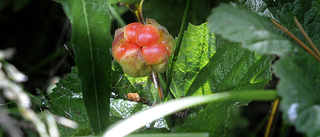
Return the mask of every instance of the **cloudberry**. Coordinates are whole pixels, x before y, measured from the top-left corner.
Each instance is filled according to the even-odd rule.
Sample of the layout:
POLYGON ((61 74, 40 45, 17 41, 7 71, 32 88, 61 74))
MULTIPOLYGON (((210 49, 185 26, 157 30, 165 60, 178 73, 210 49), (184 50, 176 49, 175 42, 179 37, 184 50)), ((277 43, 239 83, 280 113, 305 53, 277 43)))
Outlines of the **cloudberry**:
POLYGON ((133 77, 140 77, 149 75, 151 71, 148 66, 151 66, 152 70, 159 72, 164 72, 167 67, 168 59, 174 51, 175 46, 173 37, 169 33, 166 28, 158 24, 155 20, 151 19, 146 19, 146 24, 144 25, 138 22, 135 22, 117 30, 116 29, 114 40, 112 44, 112 54, 114 58, 122 67, 125 73, 133 77))

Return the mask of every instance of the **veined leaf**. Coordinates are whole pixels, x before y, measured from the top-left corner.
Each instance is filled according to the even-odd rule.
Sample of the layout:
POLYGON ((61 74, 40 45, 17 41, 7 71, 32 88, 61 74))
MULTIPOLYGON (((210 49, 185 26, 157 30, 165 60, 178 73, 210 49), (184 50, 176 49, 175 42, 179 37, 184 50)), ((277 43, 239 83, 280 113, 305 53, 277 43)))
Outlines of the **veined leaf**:
POLYGON ((108 9, 109 7, 107 0, 57 0, 62 3, 64 10, 70 20, 72 28, 72 36, 71 41, 74 52, 77 67, 79 71, 79 77, 81 81, 83 97, 91 128, 95 134, 99 133, 108 127, 109 107, 109 99, 111 91, 111 58, 110 51, 112 39, 110 32, 111 22, 111 17, 108 9))
POLYGON ((64 78, 59 81, 51 94, 49 95, 50 99, 50 107, 49 111, 54 114, 60 116, 68 118, 76 122, 79 126, 77 130, 74 130, 63 126, 59 126, 59 130, 61 135, 64 136, 70 136, 74 134, 74 132, 88 128, 88 123, 87 119, 88 119, 84 105, 83 100, 82 92, 79 78, 78 77, 78 70, 74 67, 70 73, 64 78))
MULTIPOLYGON (((85 108, 83 100, 83 96, 81 90, 80 80, 78 76, 78 70, 74 67, 70 73, 64 78, 59 81, 53 91, 50 95, 50 112, 59 116, 66 117, 78 123, 79 128, 75 130, 62 126, 59 127, 61 135, 64 136, 73 136, 71 135, 80 136, 84 136, 92 134, 92 133, 89 127, 88 118, 85 108)), ((127 100, 119 99, 111 99, 110 104, 109 123, 113 124, 114 123, 122 119, 129 117, 133 114, 139 111, 148 109, 150 106, 140 103, 127 100)), ((169 129, 166 121, 163 117, 153 122, 151 122, 144 127, 136 132, 168 132, 169 129)))
POLYGON ((242 46, 250 50, 256 51, 258 53, 271 55, 269 54, 275 54, 281 56, 286 56, 293 53, 292 46, 293 45, 291 41, 279 34, 274 31, 273 27, 275 27, 271 22, 271 20, 265 17, 258 15, 258 14, 248 10, 245 8, 235 4, 222 4, 218 7, 213 9, 212 13, 208 19, 208 27, 211 32, 221 34, 225 38, 232 40, 230 41, 241 42, 242 46))
POLYGON ((119 96, 116 98, 120 98, 124 99, 128 98, 125 96, 129 93, 137 93, 141 96, 139 97, 144 97, 148 102, 150 104, 155 104, 155 103, 160 101, 159 98, 158 92, 154 85, 151 81, 148 76, 136 78, 128 76, 129 75, 124 74, 121 67, 117 62, 113 61, 112 64, 112 65, 114 72, 112 73, 113 75, 113 77, 117 78, 115 82, 114 80, 113 92, 114 92, 119 96))
POLYGON ((279 84, 277 87, 279 94, 282 98, 280 107, 283 112, 283 118, 288 122, 294 125, 298 131, 306 133, 309 137, 320 136, 320 124, 316 124, 320 122, 320 111, 319 90, 320 80, 319 82, 320 74, 320 66, 319 62, 310 55, 302 52, 306 51, 301 51, 298 55, 292 58, 286 58, 276 62, 273 68, 276 76, 280 78, 279 84))
MULTIPOLYGON (((273 90, 266 91, 262 90, 253 90, 249 91, 227 92, 213 94, 211 95, 197 96, 181 98, 182 99, 171 100, 153 107, 144 111, 142 111, 133 115, 129 118, 121 121, 113 125, 104 133, 103 137, 110 137, 108 136, 117 137, 121 137, 126 135, 134 131, 144 125, 150 122, 162 117, 187 108, 198 105, 205 104, 210 102, 214 103, 229 100, 245 101, 248 100, 259 100, 264 101, 273 100, 277 98, 276 92, 273 90)), ((202 127, 208 126, 206 125, 196 125, 202 127)), ((198 130, 197 132, 202 132, 198 130)), ((222 136, 221 134, 217 136, 222 136)))
MULTIPOLYGON (((187 30, 184 34, 184 38, 183 38, 181 47, 180 52, 177 58, 176 67, 176 71, 173 77, 171 88, 173 95, 177 98, 179 98, 186 95, 187 91, 194 82, 194 80, 201 69, 208 64, 210 59, 216 51, 215 44, 215 37, 211 33, 210 35, 205 23, 199 26, 195 26, 190 23, 187 30)), ((211 91, 206 90, 209 92, 211 91)))
MULTIPOLYGON (((295 126, 298 131, 304 133, 309 137, 320 136, 319 124, 320 122, 320 86, 320 63, 311 55, 301 48, 297 49, 295 56, 284 58, 276 62, 274 66, 273 65, 275 75, 281 79, 277 87, 279 94, 282 98, 280 108, 283 112, 283 117, 285 121, 295 126)), ((294 0, 296 1, 284 3, 279 12, 275 16, 278 20, 302 41, 306 41, 297 28, 292 18, 296 16, 301 23, 306 32, 313 41, 318 49, 320 48, 320 42, 319 40, 320 34, 319 30, 320 26, 319 20, 320 16, 320 3, 317 1, 312 1, 294 0)))
MULTIPOLYGON (((194 26, 190 24, 184 36, 181 49, 177 61, 177 66, 173 78, 173 82, 171 88, 173 95, 177 98, 184 96, 209 95, 218 92, 238 90, 261 89, 268 83, 271 78, 271 63, 274 58, 273 56, 264 56, 241 48, 239 44, 226 41, 220 37, 216 37, 211 32, 210 34, 206 23, 199 26, 194 26)), ((225 134, 226 128, 225 122, 228 117, 229 109, 240 105, 247 104, 248 100, 242 102, 231 100, 227 100, 211 103, 204 107, 191 108, 189 116, 182 121, 178 119, 173 130, 176 132, 209 132, 211 136, 221 136, 225 134)))
MULTIPOLYGON (((319 104, 319 72, 320 70, 318 61, 301 48, 294 44, 287 44, 279 42, 277 46, 268 41, 273 40, 278 35, 271 31, 269 23, 265 18, 238 6, 224 4, 213 11, 210 21, 211 21, 211 30, 215 32, 220 33, 225 37, 235 41, 242 42, 242 45, 246 48, 260 52, 267 48, 266 52, 261 52, 267 54, 276 54, 281 55, 281 59, 275 63, 273 67, 275 75, 281 79, 277 87, 279 94, 282 98, 280 108, 283 112, 283 117, 286 121, 295 126, 298 131, 302 132, 311 137, 320 135, 319 126, 319 104), (250 46, 250 42, 258 39, 253 34, 255 34, 261 30, 266 30, 266 33, 260 38, 265 38, 266 43, 265 47, 253 48, 250 46), (288 47, 295 45, 295 54, 291 54, 291 56, 285 56, 288 50, 284 50, 284 46, 288 47), (214 17, 220 17, 220 20, 214 20, 214 17), (227 28, 232 22, 234 26, 227 28), (238 35, 243 33, 243 36, 238 35)), ((277 6, 267 8, 272 11, 273 17, 301 40, 306 41, 299 30, 298 30, 294 21, 294 16, 296 16, 301 23, 307 33, 311 38, 315 44, 319 48, 320 43, 319 38, 320 34, 318 30, 320 29, 319 16, 320 14, 319 1, 314 1, 295 0, 293 1, 277 1, 277 6)), ((279 35, 279 40, 282 41, 284 40, 279 35)))
POLYGON ((251 52, 240 47, 239 44, 229 42, 224 40, 219 37, 215 38, 213 34, 208 31, 206 23, 198 26, 189 25, 188 29, 185 33, 182 44, 181 51, 178 56, 176 72, 173 77, 173 82, 171 89, 176 98, 183 96, 212 94, 212 93, 231 90, 259 88, 263 88, 271 78, 270 68, 271 66, 271 61, 275 58, 272 56, 264 56, 251 52))

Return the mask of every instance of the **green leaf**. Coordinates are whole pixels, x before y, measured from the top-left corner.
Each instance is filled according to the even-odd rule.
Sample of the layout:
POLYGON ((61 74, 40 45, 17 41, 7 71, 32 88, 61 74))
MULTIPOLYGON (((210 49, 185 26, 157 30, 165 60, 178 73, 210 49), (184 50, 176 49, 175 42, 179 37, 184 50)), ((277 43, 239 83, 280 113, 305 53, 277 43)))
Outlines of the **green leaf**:
MULTIPOLYGON (((116 122, 119 120, 130 117, 132 115, 137 112, 142 111, 143 111, 150 108, 148 105, 132 101, 120 99, 111 99, 110 106, 110 119, 111 123, 115 123, 116 122)), ((169 126, 168 128, 167 121, 162 117, 153 122, 147 123, 144 127, 137 131, 135 132, 151 132, 149 131, 156 132, 168 132, 169 130, 169 126)))
POLYGON ((141 77, 137 78, 131 77, 123 73, 121 66, 116 62, 114 61, 113 60, 112 65, 114 72, 112 73, 113 77, 115 77, 116 78, 113 85, 113 91, 119 96, 116 98, 120 98, 124 99, 128 98, 125 96, 129 93, 137 93, 142 97, 146 98, 146 99, 148 102, 148 104, 154 104, 160 101, 159 98, 158 92, 151 80, 147 77, 141 77))
POLYGON ((225 41, 219 37, 216 39, 214 35, 209 32, 205 24, 198 26, 194 26, 190 24, 187 31, 185 33, 180 53, 178 55, 176 71, 173 77, 173 83, 171 87, 172 92, 175 97, 178 98, 182 96, 199 95, 205 95, 223 91, 244 89, 263 88, 271 78, 270 68, 271 66, 271 61, 275 58, 272 56, 264 56, 242 49, 238 44, 225 41))
POLYGON ((277 87, 279 94, 282 98, 280 107, 283 112, 283 118, 287 121, 295 126, 297 130, 306 134, 311 137, 316 136, 320 136, 320 127, 318 123, 320 122, 320 104, 319 97, 320 73, 320 66, 319 62, 310 55, 301 52, 306 52, 301 50, 298 54, 299 55, 292 58, 286 58, 276 62, 273 68, 276 76, 280 78, 279 83, 277 87))
MULTIPOLYGON (((59 81, 51 94, 49 95, 50 99, 50 107, 49 111, 54 114, 68 118, 76 122, 79 126, 80 127, 76 130, 71 129, 63 126, 59 126, 59 130, 61 135, 64 136, 70 136, 74 134, 77 130, 85 129, 88 127, 87 116, 82 97, 80 81, 78 77, 78 70, 74 67, 71 72, 71 73, 67 75, 68 76, 64 78, 59 81)), ((87 134, 79 134, 82 135, 89 135, 87 134)))
POLYGON ((16 12, 20 11, 22 9, 28 4, 30 0, 14 0, 13 3, 13 11, 16 12))
POLYGON ((173 133, 175 134, 171 133, 156 133, 152 134, 133 134, 125 136, 126 137, 209 137, 209 134, 207 133, 173 133))
MULTIPOLYGON (((305 134, 310 137, 320 136, 319 124, 320 120, 320 103, 319 99, 320 95, 320 79, 320 64, 314 57, 301 48, 297 49, 295 56, 284 58, 276 62, 273 67, 275 75, 281 79, 277 87, 279 94, 282 98, 280 106, 281 111, 283 111, 283 117, 285 121, 295 126, 296 130, 305 134)), ((302 25, 302 26, 313 41, 318 49, 320 44, 319 38, 320 34, 318 30, 320 27, 319 19, 320 15, 320 5, 318 1, 309 1, 295 0, 290 2, 282 3, 279 11, 275 15, 280 22, 301 40, 305 42, 305 39, 297 28, 292 18, 296 16, 302 25)))
POLYGON ((212 32, 220 34, 224 37, 233 41, 242 43, 242 46, 250 50, 256 51, 258 53, 271 55, 269 54, 275 54, 281 56, 286 56, 293 53, 292 42, 286 38, 279 34, 274 31, 274 26, 271 22, 271 20, 265 17, 258 15, 258 14, 248 10, 245 8, 235 4, 222 4, 218 7, 213 9, 212 13, 208 19, 208 27, 210 30, 212 32))
POLYGON ((109 3, 105 0, 59 0, 62 4, 66 14, 70 20, 72 28, 72 36, 71 41, 74 52, 77 67, 79 71, 79 77, 81 81, 83 97, 87 113, 89 118, 90 126, 96 135, 108 127, 109 107, 109 99, 111 91, 111 58, 110 51, 112 39, 110 32, 111 22, 111 17, 109 11, 109 3))
MULTIPOLYGON (((182 99, 171 100, 153 107, 144 111, 137 113, 133 115, 129 118, 121 121, 113 125, 104 133, 103 137, 108 137, 110 136, 115 137, 119 137, 124 136, 145 125, 150 122, 162 117, 184 109, 198 105, 205 104, 211 102, 213 103, 222 101, 231 100, 239 101, 256 100, 264 101, 273 100, 277 98, 277 93, 273 90, 253 90, 249 91, 245 91, 229 92, 218 93, 210 95, 199 96, 180 98, 182 99)), ((206 126, 205 124, 200 126, 206 126)), ((201 132, 200 130, 196 132, 201 132)))
MULTIPOLYGON (((184 35, 182 46, 177 61, 177 65, 173 79, 171 90, 174 96, 177 98, 184 96, 188 96, 207 95, 219 92, 235 90, 262 89, 271 79, 271 63, 274 58, 273 56, 264 56, 241 48, 239 44, 226 41, 219 37, 216 38, 214 34, 210 33, 205 23, 199 26, 194 26, 190 24, 184 35)), ((203 107, 190 108, 190 114, 186 119, 180 120, 178 119, 173 130, 176 132, 210 132, 210 136, 221 136, 225 134, 226 128, 225 122, 228 117, 229 109, 240 105, 247 104, 249 100, 242 102, 231 100, 217 102, 203 107)))
MULTIPOLYGON (((89 124, 87 120, 88 118, 86 113, 81 90, 80 80, 78 77, 78 71, 74 66, 70 74, 69 74, 58 82, 50 95, 50 112, 59 116, 66 117, 78 123, 79 124, 79 128, 75 130, 62 126, 59 127, 61 135, 64 136, 68 136, 75 135, 80 136, 89 135, 93 133, 88 128, 89 124)), ((110 104, 110 114, 109 121, 111 124, 117 122, 119 120, 129 117, 133 114, 141 110, 145 110, 151 108, 148 105, 140 103, 127 100, 119 99, 111 99, 110 104)), ((137 132, 168 132, 169 128, 165 119, 161 118, 156 121, 152 123, 150 123, 137 132)))
POLYGON ((171 88, 173 95, 177 98, 182 97, 180 96, 185 96, 188 90, 193 83, 196 77, 199 72, 205 65, 209 63, 210 58, 216 53, 215 41, 215 37, 211 34, 210 35, 205 23, 199 26, 195 26, 190 23, 188 28, 184 35, 182 42, 180 51, 178 55, 176 64, 175 73, 173 77, 171 88))

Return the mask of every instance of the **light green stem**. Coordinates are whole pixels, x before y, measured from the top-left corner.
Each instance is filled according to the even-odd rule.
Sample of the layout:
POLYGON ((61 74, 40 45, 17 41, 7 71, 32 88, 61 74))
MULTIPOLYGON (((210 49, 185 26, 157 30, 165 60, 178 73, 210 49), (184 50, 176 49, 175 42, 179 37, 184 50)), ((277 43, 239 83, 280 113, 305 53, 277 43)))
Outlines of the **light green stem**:
POLYGON ((188 14, 191 1, 192 0, 187 0, 185 9, 183 18, 182 23, 179 34, 178 35, 178 39, 176 43, 176 47, 172 61, 170 66, 171 66, 168 70, 167 74, 167 78, 166 87, 164 91, 164 96, 163 101, 166 100, 167 97, 169 92, 170 86, 172 81, 172 77, 176 63, 177 57, 180 50, 181 45, 184 32, 187 26, 187 16, 188 14))

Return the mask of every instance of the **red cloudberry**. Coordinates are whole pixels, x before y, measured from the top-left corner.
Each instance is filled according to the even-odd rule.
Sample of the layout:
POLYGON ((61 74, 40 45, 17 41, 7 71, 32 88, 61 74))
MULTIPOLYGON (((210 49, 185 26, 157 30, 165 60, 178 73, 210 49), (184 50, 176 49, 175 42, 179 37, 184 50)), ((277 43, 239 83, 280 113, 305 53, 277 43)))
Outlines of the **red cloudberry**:
POLYGON ((130 24, 124 27, 119 29, 115 32, 115 36, 114 40, 112 44, 112 54, 115 60, 120 63, 125 73, 126 73, 130 76, 136 77, 145 76, 149 75, 151 71, 149 68, 153 68, 151 69, 158 72, 164 72, 166 69, 168 61, 167 61, 174 49, 174 40, 172 36, 168 32, 165 28, 152 19, 146 19, 146 25, 136 22, 130 24))

